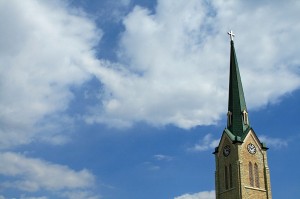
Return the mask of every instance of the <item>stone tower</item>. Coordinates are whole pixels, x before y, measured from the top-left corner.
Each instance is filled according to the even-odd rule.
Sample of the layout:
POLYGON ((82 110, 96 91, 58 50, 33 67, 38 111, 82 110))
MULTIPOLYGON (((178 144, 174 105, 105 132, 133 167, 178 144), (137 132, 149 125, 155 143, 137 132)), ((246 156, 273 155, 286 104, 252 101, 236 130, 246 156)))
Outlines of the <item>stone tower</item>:
POLYGON ((216 163, 215 181, 216 199, 271 199, 270 175, 267 160, 267 148, 265 144, 261 142, 250 125, 248 115, 245 99, 234 46, 233 37, 234 35, 232 31, 228 33, 231 39, 230 66, 229 89, 229 94, 227 120, 227 126, 223 132, 218 146, 214 152, 216 163))

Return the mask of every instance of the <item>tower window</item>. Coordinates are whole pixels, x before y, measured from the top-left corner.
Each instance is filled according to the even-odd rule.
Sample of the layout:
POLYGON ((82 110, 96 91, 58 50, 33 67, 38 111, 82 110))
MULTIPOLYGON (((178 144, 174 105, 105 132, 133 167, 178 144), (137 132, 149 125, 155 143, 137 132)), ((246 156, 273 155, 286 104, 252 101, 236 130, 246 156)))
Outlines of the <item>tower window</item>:
POLYGON ((232 173, 232 167, 230 163, 229 165, 229 180, 230 188, 233 188, 233 184, 232 173))
POLYGON ((228 170, 226 165, 225 168, 225 189, 227 190, 229 188, 228 185, 228 170))
POLYGON ((255 181, 255 186, 259 188, 260 187, 259 178, 259 173, 258 166, 255 162, 254 167, 255 181))
POLYGON ((225 190, 230 189, 228 188, 233 188, 233 179, 232 174, 233 176, 232 170, 232 166, 230 163, 229 166, 225 166, 225 177, 224 175, 225 179, 224 178, 225 186, 225 190))
POLYGON ((254 187, 253 171, 253 166, 251 162, 249 162, 249 178, 250 186, 254 187))

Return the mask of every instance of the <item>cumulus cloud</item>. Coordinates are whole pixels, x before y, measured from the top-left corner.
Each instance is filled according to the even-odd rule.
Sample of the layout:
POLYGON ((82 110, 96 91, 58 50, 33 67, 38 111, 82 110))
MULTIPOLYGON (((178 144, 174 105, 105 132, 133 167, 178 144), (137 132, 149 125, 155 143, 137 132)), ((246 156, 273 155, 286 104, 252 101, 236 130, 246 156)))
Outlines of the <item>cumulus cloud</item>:
POLYGON ((274 138, 269 136, 261 135, 263 136, 259 136, 260 141, 266 143, 267 145, 267 147, 273 147, 279 149, 285 147, 289 146, 288 145, 288 141, 289 143, 290 139, 274 138))
POLYGON ((202 140, 201 140, 196 144, 192 147, 187 150, 192 151, 200 151, 198 152, 204 151, 211 150, 218 146, 219 142, 219 139, 213 139, 211 134, 208 134, 204 136, 202 140))
POLYGON ((195 0, 187 1, 158 0, 156 9, 152 11, 142 7, 136 6, 123 20, 125 30, 121 36, 119 54, 119 63, 105 68, 101 67, 94 68, 93 72, 105 86, 106 94, 96 112, 92 112, 86 119, 90 122, 98 122, 107 123, 114 126, 128 126, 137 121, 144 121, 154 125, 164 125, 171 124, 184 128, 189 128, 199 125, 215 124, 226 111, 228 87, 229 53, 229 39, 225 33, 232 28, 236 33, 236 48, 248 106, 251 109, 261 107, 269 103, 277 102, 281 96, 298 88, 300 84, 299 71, 299 41, 294 41, 300 29, 298 23, 299 9, 300 5, 290 1, 273 4, 229 1, 213 1, 209 3, 195 0), (277 13, 279 6, 281 11, 277 13))
MULTIPOLYGON (((94 75, 101 83, 102 88, 94 88, 102 94, 94 98, 98 105, 89 105, 89 111, 81 113, 87 123, 103 123, 116 127, 126 127, 141 121, 157 126, 167 125, 171 124, 183 128, 189 128, 199 125, 208 125, 216 123, 226 111, 228 87, 229 51, 229 41, 225 32, 231 29, 236 30, 236 48, 248 107, 257 108, 276 101, 283 95, 300 87, 299 70, 299 41, 295 40, 300 30, 298 23, 300 4, 290 1, 272 3, 274 4, 225 1, 213 1, 209 2, 194 0, 182 1, 159 0, 155 9, 151 11, 137 5, 123 20, 124 31, 120 37, 118 53, 119 60, 115 64, 108 60, 96 59, 95 48, 102 35, 100 28, 80 9, 71 8, 65 1, 53 1, 49 2, 33 0, 21 2, 14 0, 0 2, 1 35, 0 40, 0 88, 1 92, 0 105, 0 144, 2 148, 28 143, 37 138, 55 144, 63 144, 69 139, 60 133, 73 128, 75 118, 66 113, 71 100, 76 100, 70 88, 83 85, 94 75), (277 12, 279 7, 282 12, 277 12)), ((126 0, 122 5, 126 7, 131 3, 126 0)))
POLYGON ((181 196, 176 197, 173 199, 215 199, 215 191, 204 191, 202 192, 201 192, 193 194, 185 194, 181 196))
MULTIPOLYGON (((184 128, 188 128, 197 125, 208 124, 219 119, 219 115, 210 107, 208 102, 215 102, 215 109, 220 110, 222 106, 217 100, 226 96, 225 90, 220 90, 208 80, 217 80, 211 76, 214 72, 207 72, 215 69, 213 69, 205 63, 207 67, 199 67, 199 46, 200 22, 205 20, 204 15, 203 7, 194 1, 175 3, 176 4, 159 1, 156 15, 151 15, 150 11, 140 7, 136 7, 124 20, 125 31, 121 40, 120 59, 124 61, 126 66, 122 65, 114 69, 107 70, 99 69, 95 72, 101 81, 103 81, 111 95, 103 103, 105 114, 97 117, 98 121, 108 121, 117 122, 130 125, 133 121, 144 121, 156 125, 174 124, 184 128), (170 8, 170 12, 163 13, 170 8), (216 98, 210 98, 213 94, 216 98)), ((204 51, 203 56, 209 57, 204 51)))
POLYGON ((173 157, 166 155, 160 154, 156 154, 158 155, 154 155, 154 159, 158 161, 169 161, 173 160, 173 157))
POLYGON ((74 191, 78 192, 78 190, 87 190, 93 187, 95 182, 95 177, 88 170, 75 171, 71 169, 66 166, 55 164, 38 159, 34 158, 29 158, 23 155, 15 153, 10 152, 0 153, 1 166, 0 164, 0 174, 7 177, 6 181, 1 182, 2 188, 12 188, 28 192, 47 191, 56 191, 61 192, 68 195, 74 191))
MULTIPOLYGON (((93 48, 99 40, 102 33, 88 17, 83 12, 69 7, 65 1, 39 1, 35 0, 25 1, 13 1, 0 1, 0 23, 2 24, 0 30, 1 35, 0 40, 0 88, 1 92, 0 105, 1 112, 0 115, 0 142, 1 148, 30 142, 33 137, 39 132, 46 131, 45 127, 51 127, 50 130, 61 128, 61 126, 72 126, 72 122, 70 118, 59 114, 66 110, 70 101, 74 97, 69 87, 80 85, 89 79, 90 75, 85 68, 94 60, 93 48), (47 117, 51 124, 47 124, 43 119, 47 117)), ((63 142, 60 136, 60 140, 54 140, 54 142, 63 142)))

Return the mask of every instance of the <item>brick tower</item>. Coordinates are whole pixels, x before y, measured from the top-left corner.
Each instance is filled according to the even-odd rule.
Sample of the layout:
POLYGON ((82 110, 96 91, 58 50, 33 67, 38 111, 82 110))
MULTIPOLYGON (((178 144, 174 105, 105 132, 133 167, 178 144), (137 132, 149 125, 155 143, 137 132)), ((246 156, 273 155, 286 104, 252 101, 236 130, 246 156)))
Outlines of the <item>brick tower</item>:
POLYGON ((261 142, 252 128, 249 122, 248 113, 244 96, 242 84, 237 61, 235 51, 233 39, 234 33, 233 35, 232 31, 228 33, 231 39, 230 66, 229 89, 229 94, 227 120, 227 127, 223 132, 218 146, 214 151, 216 163, 215 181, 216 199, 272 199, 271 192, 269 168, 267 161, 267 148, 265 144, 261 142))

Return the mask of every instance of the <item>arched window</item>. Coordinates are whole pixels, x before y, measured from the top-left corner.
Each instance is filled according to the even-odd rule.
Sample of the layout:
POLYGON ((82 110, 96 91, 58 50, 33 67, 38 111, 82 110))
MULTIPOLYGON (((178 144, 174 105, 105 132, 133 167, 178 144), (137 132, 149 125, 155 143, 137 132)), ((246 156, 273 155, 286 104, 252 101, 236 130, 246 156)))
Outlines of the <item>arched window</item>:
POLYGON ((225 189, 227 190, 229 188, 228 185, 228 173, 227 166, 225 166, 225 189))
POLYGON ((254 167, 255 181, 255 186, 259 188, 260 187, 259 178, 259 173, 258 166, 255 162, 254 167))
POLYGON ((230 188, 233 188, 233 184, 232 173, 232 167, 230 163, 229 165, 229 180, 230 188))
POLYGON ((251 162, 249 162, 249 176, 250 186, 254 187, 253 172, 253 167, 251 162))

